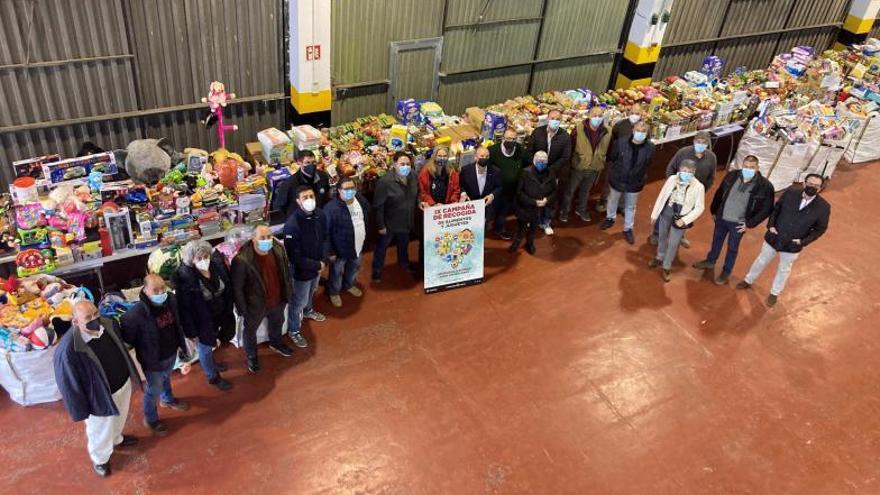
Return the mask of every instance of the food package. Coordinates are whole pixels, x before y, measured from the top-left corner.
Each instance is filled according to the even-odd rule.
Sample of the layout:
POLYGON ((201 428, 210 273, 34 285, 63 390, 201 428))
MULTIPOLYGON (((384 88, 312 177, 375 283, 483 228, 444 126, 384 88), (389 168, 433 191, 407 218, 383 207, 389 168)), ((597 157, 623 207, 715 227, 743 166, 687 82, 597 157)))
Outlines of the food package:
POLYGON ((313 149, 318 147, 322 136, 320 132, 310 125, 301 125, 291 128, 290 135, 297 149, 302 150, 313 149))
POLYGON ((483 139, 493 139, 495 135, 499 135, 503 134, 506 128, 507 122, 505 115, 495 112, 484 112, 484 116, 480 130, 480 134, 483 139))
POLYGON ((261 145, 263 158, 270 163, 289 163, 293 158, 293 145, 291 139, 283 132, 273 127, 261 131, 257 133, 257 138, 261 145))
POLYGON ((398 124, 391 126, 389 133, 389 148, 397 151, 405 149, 408 139, 408 131, 407 126, 398 124))
POLYGON ((407 99, 403 100, 398 100, 396 106, 397 117, 400 122, 404 124, 417 123, 420 121, 420 104, 414 99, 407 99))

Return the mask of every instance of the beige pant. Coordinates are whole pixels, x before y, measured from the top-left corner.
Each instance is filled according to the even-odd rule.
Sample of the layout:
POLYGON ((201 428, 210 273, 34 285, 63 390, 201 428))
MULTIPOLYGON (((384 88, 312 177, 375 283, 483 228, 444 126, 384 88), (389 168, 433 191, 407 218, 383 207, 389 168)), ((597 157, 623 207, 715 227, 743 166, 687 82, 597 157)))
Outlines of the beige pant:
POLYGON ((104 464, 108 462, 115 446, 123 441, 122 432, 128 415, 131 395, 131 379, 111 396, 119 412, 118 416, 89 416, 85 421, 85 426, 89 456, 94 464, 104 464))

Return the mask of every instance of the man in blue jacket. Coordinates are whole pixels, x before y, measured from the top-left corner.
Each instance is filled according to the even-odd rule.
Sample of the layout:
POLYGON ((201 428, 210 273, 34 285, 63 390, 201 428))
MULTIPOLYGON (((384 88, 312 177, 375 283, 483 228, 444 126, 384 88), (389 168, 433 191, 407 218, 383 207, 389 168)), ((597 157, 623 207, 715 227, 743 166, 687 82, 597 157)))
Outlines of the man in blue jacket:
POLYGON ((111 474, 109 461, 115 447, 127 447, 137 444, 138 438, 121 434, 129 411, 132 383, 141 384, 138 373, 124 345, 113 320, 100 317, 97 309, 91 302, 81 301, 74 304, 72 326, 62 338, 54 354, 54 365, 55 379, 67 410, 73 421, 85 421, 87 444, 94 471, 100 476, 105 477, 111 474))
POLYGON ((363 293, 355 284, 362 261, 368 222, 369 202, 357 192, 354 180, 349 177, 344 177, 337 182, 338 197, 329 203, 323 211, 328 239, 329 258, 331 267, 327 287, 332 305, 337 308, 342 306, 341 291, 345 290, 354 297, 362 297, 363 293))
POLYGON ((297 192, 296 202, 298 206, 288 218, 283 229, 284 245, 290 263, 293 282, 293 289, 288 308, 288 328, 292 341, 297 347, 304 348, 309 345, 300 332, 303 317, 319 322, 326 320, 325 316, 313 309, 313 298, 318 286, 320 273, 323 269, 326 250, 326 226, 322 212, 317 206, 314 190, 302 185, 297 192))
POLYGON ((624 202, 624 227, 623 234, 626 241, 631 245, 635 243, 635 239, 633 231, 637 202, 639 194, 644 188, 648 169, 651 163, 655 149, 653 144, 648 137, 650 129, 649 125, 643 121, 638 121, 633 127, 632 136, 627 140, 617 140, 610 150, 608 171, 609 189, 606 208, 606 218, 600 226, 600 230, 607 230, 615 224, 618 205, 622 197, 624 202))

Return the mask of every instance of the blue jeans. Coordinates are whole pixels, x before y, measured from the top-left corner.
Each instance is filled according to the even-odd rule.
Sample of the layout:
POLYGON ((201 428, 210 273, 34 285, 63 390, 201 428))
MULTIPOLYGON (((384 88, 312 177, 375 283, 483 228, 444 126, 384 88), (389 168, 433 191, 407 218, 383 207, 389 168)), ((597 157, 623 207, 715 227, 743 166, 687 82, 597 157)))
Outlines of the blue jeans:
POLYGON ((384 235, 379 235, 374 252, 372 267, 373 275, 380 274, 385 262, 386 253, 392 239, 396 241, 397 247, 397 252, 398 264, 407 269, 410 263, 408 253, 409 233, 393 233, 389 232, 384 235))
POLYGON ((145 371, 146 383, 147 387, 144 394, 143 405, 143 409, 145 420, 150 423, 154 423, 158 421, 158 416, 156 399, 159 398, 162 403, 173 404, 178 400, 173 396, 170 377, 176 360, 176 352, 175 355, 159 363, 162 371, 145 371))
POLYGON ((639 192, 622 192, 618 191, 612 187, 609 187, 606 209, 606 218, 610 220, 614 221, 616 217, 619 202, 622 195, 624 200, 624 230, 633 230, 636 208, 639 192))
POLYGON ((330 295, 339 295, 342 290, 347 290, 354 286, 363 258, 363 254, 354 259, 344 259, 337 256, 335 260, 331 263, 330 276, 327 283, 327 288, 330 295))
POLYGON ((202 369, 206 377, 209 381, 213 380, 217 375, 217 371, 215 367, 213 356, 213 347, 197 341, 197 352, 202 369))
POLYGON ((303 316, 309 313, 313 310, 312 305, 313 295, 317 290, 319 283, 320 275, 308 281, 293 280, 293 291, 288 306, 288 333, 292 335, 300 332, 303 316))
POLYGON ((711 249, 705 258, 709 261, 715 263, 719 257, 726 237, 727 239, 727 251, 723 268, 723 274, 731 275, 738 253, 739 245, 743 235, 737 229, 740 223, 727 221, 720 218, 716 218, 711 249))

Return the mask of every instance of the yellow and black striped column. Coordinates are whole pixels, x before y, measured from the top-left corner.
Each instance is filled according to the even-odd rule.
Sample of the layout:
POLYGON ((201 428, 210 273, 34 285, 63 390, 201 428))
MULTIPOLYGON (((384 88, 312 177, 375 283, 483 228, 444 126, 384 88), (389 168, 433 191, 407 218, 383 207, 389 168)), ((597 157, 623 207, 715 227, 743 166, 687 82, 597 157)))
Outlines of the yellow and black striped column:
POLYGON ((866 40, 868 34, 872 28, 880 8, 880 0, 854 0, 851 5, 850 9, 842 29, 838 34, 837 40, 834 46, 834 50, 841 50, 850 45, 862 43, 866 40))
POLYGON ((673 0, 639 0, 632 22, 615 84, 617 89, 650 84, 659 53, 661 44, 672 6, 673 0))

